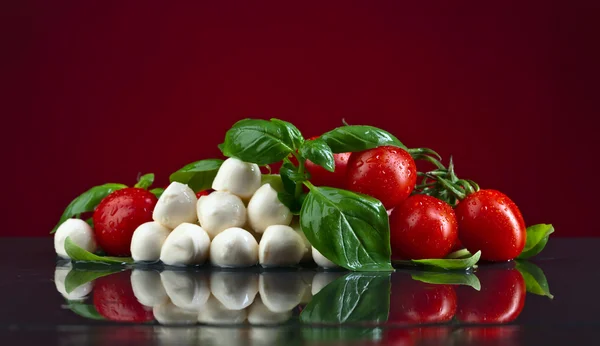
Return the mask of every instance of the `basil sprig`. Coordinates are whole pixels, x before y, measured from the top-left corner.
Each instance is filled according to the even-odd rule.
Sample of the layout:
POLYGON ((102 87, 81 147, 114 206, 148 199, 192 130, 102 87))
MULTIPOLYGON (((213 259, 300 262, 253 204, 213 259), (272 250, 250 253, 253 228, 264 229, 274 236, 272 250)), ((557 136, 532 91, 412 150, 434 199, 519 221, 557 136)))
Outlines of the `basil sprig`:
POLYGON ((404 149, 408 148, 394 136, 386 131, 375 127, 362 125, 349 125, 336 128, 319 137, 324 140, 334 153, 355 152, 366 150, 382 146, 395 146, 404 149))
POLYGON ((299 154, 314 163, 323 167, 328 171, 333 172, 335 168, 335 165, 333 153, 330 147, 321 139, 311 140, 305 141, 299 150, 299 154))
POLYGON ((219 169, 223 162, 223 160, 217 159, 207 159, 194 162, 186 165, 170 175, 170 182, 177 182, 186 184, 195 192, 205 190, 211 188, 214 179, 219 169))
POLYGON ((527 259, 532 257, 538 254, 543 250, 547 243, 550 235, 554 232, 554 227, 550 224, 538 224, 527 227, 526 243, 524 248, 521 253, 517 258, 520 259, 527 259))

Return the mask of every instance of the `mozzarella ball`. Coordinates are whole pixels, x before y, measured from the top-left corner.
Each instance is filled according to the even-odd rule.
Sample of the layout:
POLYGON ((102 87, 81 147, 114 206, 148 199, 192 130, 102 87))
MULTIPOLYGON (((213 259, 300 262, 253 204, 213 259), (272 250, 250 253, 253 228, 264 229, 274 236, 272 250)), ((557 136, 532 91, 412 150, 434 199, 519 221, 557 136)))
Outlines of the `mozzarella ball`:
POLYGON ((164 287, 161 281, 161 275, 155 271, 134 269, 131 274, 131 284, 134 295, 141 304, 146 306, 153 307, 160 305, 168 301, 168 297, 164 287))
POLYGON ((169 234, 162 247, 160 255, 160 259, 164 264, 176 266, 193 265, 199 265, 204 263, 208 256, 210 241, 208 234, 198 225, 187 223, 183 223, 177 227, 169 234))
POLYGON ((215 236, 210 246, 210 260, 213 265, 223 267, 247 267, 255 265, 258 261, 258 244, 255 238, 247 231, 241 228, 233 227, 225 230, 215 236))
POLYGON ((198 322, 209 324, 238 324, 243 322, 246 320, 247 314, 246 310, 232 310, 228 309, 218 300, 214 297, 211 296, 198 314, 198 322))
POLYGON ((290 272, 272 272, 270 273, 261 273, 259 280, 259 292, 263 303, 271 312, 281 313, 292 310, 301 302, 305 292, 306 287, 298 273, 290 272))
POLYGON ((260 241, 259 248, 259 263, 264 267, 278 267, 297 265, 303 257, 307 250, 300 235, 289 226, 279 225, 272 225, 266 229, 260 241))
POLYGON ((198 311, 206 302, 210 295, 210 291, 208 281, 206 277, 199 273, 178 271, 164 270, 160 275, 162 283, 168 296, 173 304, 183 309, 193 311, 198 311))
POLYGON ((224 191, 229 192, 243 199, 247 199, 251 197, 260 186, 261 182, 261 173, 258 165, 256 164, 244 162, 236 158, 229 158, 223 162, 216 175, 212 185, 212 188, 217 191, 224 191))
POLYGON ((75 301, 84 300, 91 292, 93 288, 93 282, 88 282, 81 285, 72 290, 71 292, 67 293, 65 284, 66 278, 69 273, 72 269, 70 262, 67 266, 58 266, 55 268, 54 279, 57 291, 66 299, 75 301))
POLYGON ((134 261, 149 261, 154 262, 159 260, 162 246, 168 235, 170 234, 171 230, 155 221, 153 222, 146 222, 137 227, 133 234, 131 242, 131 255, 134 261))
POLYGON ((246 208, 243 202, 239 197, 228 192, 216 191, 207 196, 203 196, 198 200, 197 207, 197 214, 200 225, 207 231, 211 239, 224 230, 233 227, 241 227, 245 225, 246 221, 246 208))
POLYGON ((319 272, 314 276, 311 287, 311 292, 313 296, 320 292, 323 288, 343 275, 345 274, 341 272, 319 272))
POLYGON ((234 310, 240 310, 245 308, 252 304, 258 292, 258 273, 252 273, 215 271, 214 271, 211 275, 210 280, 210 289, 214 297, 222 303, 227 309, 234 310))
POLYGON ((84 221, 80 219, 66 219, 57 229, 54 235, 54 245, 56 253, 63 258, 69 258, 65 250, 64 244, 67 237, 78 246, 85 250, 93 253, 98 249, 92 228, 84 221))
POLYGON ((309 241, 304 233, 301 228, 298 217, 294 217, 290 225, 300 236, 301 237, 305 247, 306 251, 300 262, 303 263, 308 263, 313 262, 312 253, 312 247, 309 241))
POLYGON ((193 190, 186 185, 178 182, 172 182, 163 193, 154 207, 153 216, 153 220, 168 228, 173 229, 183 223, 195 223, 197 219, 196 209, 197 199, 196 195, 193 190))
POLYGON ((263 233, 270 225, 289 225, 293 216, 289 209, 279 201, 277 191, 268 183, 263 185, 257 190, 248 203, 248 220, 253 230, 258 233, 263 233))
POLYGON ((250 324, 263 325, 268 325, 279 324, 283 323, 287 321, 291 318, 292 314, 292 310, 280 312, 274 312, 268 309, 262 301, 261 297, 257 297, 250 307, 248 313, 248 321, 250 324))
POLYGON ((197 320, 197 312, 183 309, 173 304, 170 300, 164 303, 153 308, 153 313, 154 317, 160 324, 167 325, 189 325, 196 324, 197 320))
POLYGON ((313 259, 317 265, 321 267, 326 269, 339 268, 339 266, 328 259, 321 254, 316 248, 312 247, 312 255, 313 259))

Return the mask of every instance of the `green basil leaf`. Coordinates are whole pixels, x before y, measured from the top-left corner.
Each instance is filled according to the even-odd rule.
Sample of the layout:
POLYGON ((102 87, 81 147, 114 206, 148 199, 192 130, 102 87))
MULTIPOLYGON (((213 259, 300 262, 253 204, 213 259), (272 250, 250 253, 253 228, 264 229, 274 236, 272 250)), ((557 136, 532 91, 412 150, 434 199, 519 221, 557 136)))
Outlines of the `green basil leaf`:
POLYGON ((390 261, 391 252, 388 217, 386 210, 380 201, 371 197, 344 190, 326 187, 317 187, 311 186, 310 191, 303 202, 300 214, 301 227, 310 243, 322 254, 331 261, 347 269, 355 271, 393 271, 390 261))
POLYGON ((479 251, 469 257, 465 258, 451 259, 425 259, 405 261, 396 261, 393 263, 404 264, 410 264, 410 263, 428 266, 449 270, 461 270, 468 269, 474 267, 479 260, 481 255, 481 251, 479 251))
POLYGON ((335 163, 333 153, 330 147, 322 139, 316 139, 312 140, 305 141, 299 150, 299 154, 305 158, 331 172, 335 171, 335 163))
POLYGON ((293 194, 295 191, 296 184, 294 180, 292 180, 297 172, 298 168, 288 163, 284 163, 281 167, 279 172, 281 177, 284 188, 288 193, 293 194))
POLYGON ((524 248, 521 253, 517 258, 520 259, 527 259, 532 257, 536 255, 541 252, 547 243, 550 235, 554 232, 554 227, 550 224, 540 224, 536 225, 530 226, 527 229, 527 234, 526 243, 524 248))
POLYGON ((288 193, 287 191, 278 192, 278 198, 280 202, 290 209, 290 212, 294 215, 299 215, 302 205, 303 200, 306 195, 305 193, 301 194, 299 198, 296 198, 294 194, 288 193))
POLYGON ((522 275, 524 279, 526 287, 527 292, 532 293, 537 295, 546 296, 553 300, 554 296, 550 292, 548 283, 546 278, 541 268, 536 265, 528 261, 516 260, 516 268, 522 275))
POLYGON ((273 188, 277 191, 280 192, 284 191, 284 188, 281 176, 278 174, 262 174, 261 179, 261 186, 268 183, 273 188))
POLYGON ((165 189, 163 188, 155 188, 149 191, 156 196, 158 198, 160 198, 162 194, 163 194, 165 189))
POLYGON ((67 293, 71 293, 75 289, 80 286, 101 277, 110 275, 120 271, 120 269, 114 270, 93 270, 71 269, 65 279, 65 289, 67 293))
POLYGON ((194 162, 187 165, 170 175, 170 182, 177 182, 186 184, 195 192, 205 190, 211 188, 214 179, 220 167, 224 161, 220 159, 207 159, 194 162))
POLYGON ((94 226, 93 217, 91 217, 85 220, 85 221, 89 226, 93 228, 94 226))
POLYGON ((147 189, 153 184, 155 177, 156 176, 152 173, 148 173, 140 177, 138 181, 135 185, 134 187, 138 188, 147 189))
POLYGON ((57 224, 50 233, 54 233, 61 224, 68 219, 86 212, 92 212, 101 201, 103 199, 111 193, 117 190, 128 187, 126 185, 113 183, 109 183, 102 185, 93 187, 76 198, 68 205, 57 224))
POLYGON ((65 240, 65 251, 72 261, 77 262, 89 262, 105 264, 118 264, 133 263, 133 259, 129 257, 119 257, 99 256, 89 252, 76 245, 68 236, 65 240))
POLYGON ((448 259, 462 259, 467 258, 472 256, 472 254, 465 248, 451 253, 446 256, 445 258, 448 259))
POLYGON ((299 143, 303 141, 299 132, 293 125, 282 121, 273 120, 269 121, 258 119, 245 119, 234 124, 232 128, 227 131, 223 148, 223 154, 228 157, 235 157, 246 162, 251 162, 261 165, 271 164, 282 160, 295 150, 299 143))
POLYGON ((78 301, 68 301, 68 308, 78 315, 88 319, 99 320, 106 320, 103 316, 99 314, 94 305, 90 304, 86 304, 78 301))
POLYGON ((473 288, 478 291, 481 289, 481 284, 479 280, 476 275, 472 273, 450 272, 435 272, 424 271, 412 274, 411 276, 414 280, 432 284, 464 285, 469 286, 473 288))
POLYGON ((361 151, 387 145, 399 147, 406 150, 408 148, 398 140, 395 136, 384 130, 372 126, 354 125, 350 126, 344 126, 336 128, 324 134, 320 138, 327 143, 334 153, 353 152, 361 151))

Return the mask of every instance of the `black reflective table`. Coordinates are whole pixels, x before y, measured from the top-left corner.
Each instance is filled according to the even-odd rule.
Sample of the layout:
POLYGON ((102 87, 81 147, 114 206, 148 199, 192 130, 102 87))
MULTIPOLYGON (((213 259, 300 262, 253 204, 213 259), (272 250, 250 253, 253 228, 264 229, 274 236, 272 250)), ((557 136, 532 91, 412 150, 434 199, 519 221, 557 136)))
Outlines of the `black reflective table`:
POLYGON ((532 261, 500 264, 482 264, 471 274, 422 271, 404 267, 391 274, 327 272, 314 268, 223 270, 207 267, 190 270, 139 267, 115 272, 114 268, 73 266, 66 262, 56 262, 51 239, 0 239, 0 255, 2 259, 0 333, 0 345, 133 345, 256 345, 287 344, 474 345, 597 345, 596 331, 600 330, 599 265, 600 239, 551 239, 545 251, 532 261))

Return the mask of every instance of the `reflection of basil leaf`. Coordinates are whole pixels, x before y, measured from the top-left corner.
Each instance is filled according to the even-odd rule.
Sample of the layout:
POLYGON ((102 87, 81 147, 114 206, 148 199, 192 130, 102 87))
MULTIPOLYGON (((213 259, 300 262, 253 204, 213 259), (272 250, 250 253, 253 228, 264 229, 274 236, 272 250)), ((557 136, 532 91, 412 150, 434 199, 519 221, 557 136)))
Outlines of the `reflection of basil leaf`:
POLYGON ((162 188, 155 188, 149 191, 156 196, 157 198, 161 198, 160 197, 164 191, 166 189, 162 188))
POLYGON ((330 147, 321 139, 317 139, 313 140, 309 140, 304 142, 299 151, 300 155, 314 163, 324 168, 328 171, 333 172, 335 168, 335 165, 333 153, 330 147))
POLYGON ((224 161, 219 159, 207 159, 194 162, 187 165, 170 175, 170 182, 177 182, 188 185, 194 192, 205 190, 211 188, 214 179, 220 167, 224 161))
POLYGON ((65 291, 70 294, 73 290, 82 285, 89 282, 101 277, 109 275, 119 271, 120 270, 109 270, 101 271, 95 270, 91 270, 71 269, 65 279, 65 291))
POLYGON ((387 145, 407 149, 395 136, 384 130, 371 126, 354 125, 350 126, 344 126, 336 128, 319 137, 325 141, 334 153, 353 152, 361 151, 387 145))
POLYGON ((99 256, 89 252, 76 245, 68 236, 65 240, 65 250, 67 254, 73 261, 101 263, 102 264, 118 264, 131 263, 133 262, 132 258, 128 257, 119 257, 99 256))
POLYGON ((553 300, 553 296, 550 292, 548 283, 546 278, 542 270, 536 265, 530 262, 526 261, 516 260, 516 268, 522 275, 524 279, 526 286, 527 292, 532 293, 537 295, 546 296, 553 300))
POLYGON ((411 274, 412 279, 423 282, 433 284, 438 284, 461 285, 469 286, 478 291, 481 289, 481 284, 479 280, 476 275, 471 273, 449 272, 434 272, 422 271, 422 272, 411 274))
POLYGON ((99 314, 94 305, 84 303, 76 301, 68 301, 68 308, 78 315, 88 319, 99 320, 106 320, 103 316, 99 314))
POLYGON ((448 270, 462 270, 472 268, 479 260, 481 255, 481 251, 479 251, 469 257, 464 258, 450 259, 425 259, 405 261, 394 261, 394 264, 404 265, 408 265, 415 264, 428 266, 435 267, 448 270))
POLYGON ((354 326, 350 327, 344 327, 340 326, 334 327, 312 326, 309 328, 302 328, 302 335, 305 340, 314 341, 318 341, 339 343, 341 341, 361 340, 362 341, 377 341, 382 339, 383 335, 383 328, 363 327, 354 326))
POLYGON ((126 185, 113 183, 109 183, 102 185, 93 187, 76 198, 69 204, 63 213, 58 223, 50 233, 54 233, 61 224, 68 219, 86 212, 92 212, 101 201, 107 196, 114 191, 128 187, 126 185))
POLYGON ((541 252, 544 248, 548 241, 549 237, 554 231, 553 225, 548 224, 540 224, 536 225, 530 226, 527 229, 527 233, 526 242, 525 246, 521 253, 517 258, 522 259, 526 259, 534 256, 541 252))
POLYGON ((151 186, 154 181, 155 177, 156 176, 152 173, 142 175, 134 187, 138 188, 147 189, 151 186))

